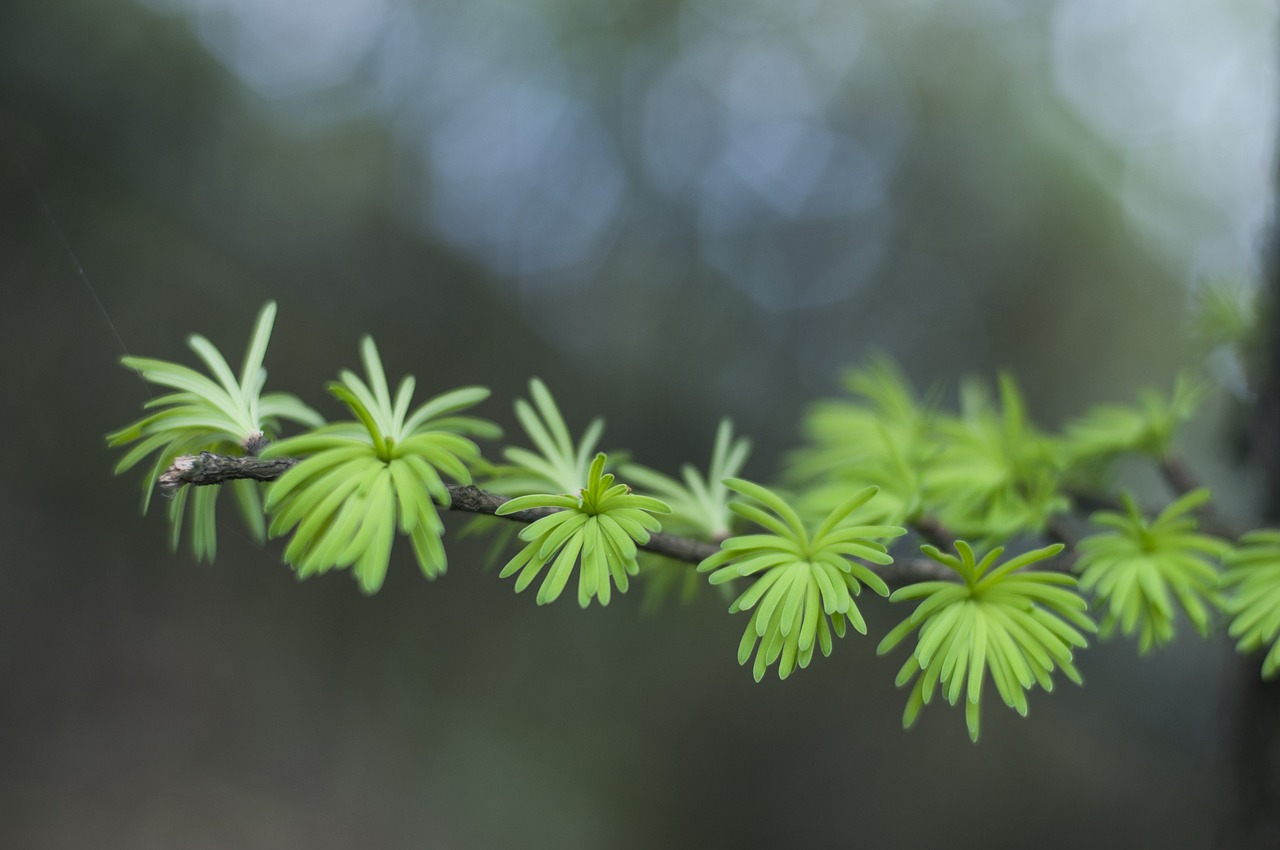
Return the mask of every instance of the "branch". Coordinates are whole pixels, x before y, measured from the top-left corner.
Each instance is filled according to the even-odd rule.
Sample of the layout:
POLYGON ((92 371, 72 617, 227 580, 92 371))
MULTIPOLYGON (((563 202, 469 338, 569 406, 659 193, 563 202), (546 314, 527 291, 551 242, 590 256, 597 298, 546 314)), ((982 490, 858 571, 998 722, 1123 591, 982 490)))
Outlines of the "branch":
MULTIPOLYGON (((158 479, 158 486, 170 498, 184 485, 200 486, 217 485, 240 479, 268 482, 276 480, 300 461, 295 458, 279 458, 267 460, 252 456, 231 456, 202 452, 198 455, 179 456, 158 479)), ((641 549, 679 561, 696 565, 719 550, 719 544, 659 532, 651 535, 648 542, 638 545, 641 549)), ((956 575, 942 565, 923 557, 896 559, 893 564, 875 568, 888 584, 897 587, 928 580, 955 580, 956 575)), ((451 498, 450 510, 469 513, 492 515, 509 498, 471 485, 447 485, 451 498)), ((551 508, 536 508, 504 515, 503 519, 531 523, 555 511, 551 508)))
POLYGON ((157 480, 159 488, 166 497, 172 498, 183 485, 203 486, 221 484, 232 480, 247 479, 263 482, 274 481, 299 462, 295 458, 264 460, 254 456, 235 457, 201 451, 200 455, 185 455, 175 458, 171 465, 157 480))
POLYGON ((909 521, 912 528, 925 540, 943 552, 954 553, 954 543, 955 537, 945 525, 935 516, 927 514, 922 514, 909 521))
MULTIPOLYGON (((1162 476, 1170 488, 1179 496, 1200 489, 1203 485, 1185 462, 1179 457, 1167 455, 1160 459, 1159 465, 1162 476)), ((1233 541, 1239 538, 1244 531, 1221 516, 1214 506, 1213 501, 1207 501, 1194 512, 1199 516, 1205 530, 1211 534, 1233 541)))
MULTIPOLYGON (((1173 455, 1164 455, 1157 464, 1160 475, 1177 498, 1205 486, 1181 457, 1173 455)), ((1247 529, 1222 515, 1215 506, 1215 500, 1210 500, 1193 511, 1205 533, 1231 541, 1237 540, 1247 529)), ((1087 515, 1097 511, 1123 512, 1124 508, 1118 500, 1108 495, 1073 490, 1068 492, 1072 502, 1072 511, 1074 515, 1087 519, 1087 515)), ((1051 525, 1050 534, 1070 546, 1075 542, 1059 536, 1051 525)), ((1149 518, 1156 512, 1143 511, 1149 518)))
POLYGON ((1051 540, 1061 543, 1067 548, 1051 561, 1055 570, 1070 573, 1077 559, 1076 547, 1080 539, 1079 535, 1064 515, 1053 515, 1048 518, 1046 525, 1046 533, 1051 540))

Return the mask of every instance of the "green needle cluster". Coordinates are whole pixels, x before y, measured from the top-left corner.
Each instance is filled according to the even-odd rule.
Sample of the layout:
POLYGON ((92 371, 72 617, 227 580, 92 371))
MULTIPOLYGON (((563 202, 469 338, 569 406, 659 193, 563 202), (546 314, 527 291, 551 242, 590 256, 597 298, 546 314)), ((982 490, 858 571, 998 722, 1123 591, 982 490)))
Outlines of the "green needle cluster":
MULTIPOLYGON (((216 347, 202 335, 192 334, 186 342, 207 366, 212 378, 186 366, 158 359, 128 356, 121 359, 123 365, 140 373, 145 380, 177 391, 148 400, 144 408, 157 411, 106 437, 110 447, 135 444, 115 467, 116 474, 126 472, 150 455, 155 455, 149 474, 143 481, 143 512, 147 510, 159 477, 179 456, 207 451, 239 454, 256 451, 271 435, 278 434, 280 420, 289 420, 312 428, 324 424, 321 416, 289 393, 262 393, 268 373, 262 366, 277 310, 275 302, 267 302, 258 314, 238 378, 216 347)), ((180 489, 169 504, 172 547, 179 543, 185 510, 190 500, 193 550, 198 560, 212 560, 216 551, 215 507, 220 485, 180 489)), ((265 538, 259 487, 252 481, 237 481, 231 486, 250 532, 259 542, 265 538)))
POLYGON ((1169 452, 1178 428, 1193 416, 1204 399, 1208 388, 1184 374, 1178 376, 1170 398, 1154 390, 1140 392, 1138 405, 1099 405, 1068 426, 1066 433, 1068 450, 1075 462, 1108 458, 1126 453, 1141 453, 1160 459, 1169 452))
POLYGON ((393 402, 373 339, 364 337, 361 352, 368 383, 346 369, 328 389, 354 413, 358 421, 339 422, 269 446, 262 456, 304 458, 269 487, 265 508, 272 516, 269 531, 272 537, 294 531, 284 556, 302 578, 337 567, 352 567, 363 592, 376 593, 384 580, 396 531, 411 538, 413 551, 423 574, 430 579, 444 573, 447 563, 442 541, 443 527, 436 506, 448 507, 451 499, 441 474, 465 484, 472 482, 469 465, 480 461, 479 448, 464 435, 495 437, 501 432, 490 422, 456 414, 488 397, 489 391, 482 387, 461 388, 436 396, 409 413, 416 380, 410 375, 402 379, 393 402))
POLYGON ((724 481, 727 487, 764 505, 768 511, 744 502, 730 503, 732 511, 766 529, 770 533, 734 536, 722 541, 720 551, 701 562, 697 571, 711 574, 709 580, 714 585, 740 578, 754 577, 753 584, 730 605, 730 612, 753 611, 739 646, 738 661, 744 665, 755 650, 753 677, 760 682, 770 664, 778 663, 778 677, 786 679, 797 667, 808 667, 816 647, 827 657, 832 649, 832 631, 842 638, 848 625, 865 635, 867 626, 854 601, 864 584, 883 597, 890 591, 883 580, 855 558, 886 566, 893 562, 884 545, 874 538, 893 538, 906 533, 900 526, 847 525, 851 513, 865 505, 878 491, 874 486, 864 488, 840 504, 810 533, 795 510, 779 495, 751 481, 733 478, 724 481))
POLYGON ((957 557, 927 545, 921 548, 927 556, 958 573, 962 582, 939 581, 923 582, 900 589, 889 598, 894 601, 922 600, 913 613, 882 639, 877 652, 884 655, 918 629, 917 643, 895 680, 900 687, 915 679, 903 716, 904 728, 913 725, 922 709, 939 690, 952 706, 963 696, 970 739, 977 742, 980 725, 980 706, 984 677, 990 676, 1004 703, 1024 716, 1029 711, 1025 692, 1037 684, 1046 691, 1053 690, 1052 671, 1057 668, 1078 685, 1082 679, 1073 663, 1073 649, 1087 645, 1083 632, 1094 632, 1097 626, 1086 616, 1087 602, 1075 591, 1076 579, 1065 574, 1045 572, 1018 573, 1022 568, 1058 554, 1063 547, 1059 544, 1031 551, 995 566, 1004 549, 995 548, 978 561, 969 543, 956 540, 957 557))
POLYGON ((539 494, 549 492, 570 493, 583 486, 591 462, 604 430, 604 420, 597 417, 589 423, 580 440, 575 443, 568 426, 550 391, 540 379, 532 378, 529 383, 530 400, 518 399, 513 403, 516 419, 534 446, 534 450, 512 446, 504 447, 502 454, 509 464, 489 470, 484 482, 487 488, 509 495, 539 494))
POLYGON ((995 405, 980 384, 970 382, 963 385, 960 417, 939 416, 936 435, 937 450, 925 472, 925 508, 959 534, 979 537, 984 540, 1001 541, 1026 531, 1040 532, 1051 515, 1066 510, 1069 504, 1060 491, 1064 460, 1060 439, 1040 431, 1029 419, 1020 389, 1010 374, 999 376, 1000 404, 995 405))
POLYGON ((879 487, 876 499, 864 509, 864 517, 875 522, 900 524, 921 511, 921 473, 928 458, 937 454, 930 442, 935 411, 919 402, 902 371, 889 359, 881 357, 844 375, 845 396, 812 403, 802 423, 808 445, 789 453, 787 478, 796 491, 796 506, 804 517, 822 517, 856 491, 871 485, 879 487))
POLYGON ((1223 607, 1232 618, 1227 633, 1238 641, 1237 646, 1240 652, 1251 652, 1270 645, 1261 667, 1264 678, 1273 678, 1280 670, 1280 531, 1268 529, 1250 532, 1241 537, 1238 548, 1226 557, 1223 585, 1231 591, 1223 607))
POLYGON ((708 470, 705 474, 690 464, 682 465, 680 481, 640 464, 625 464, 621 470, 629 480, 661 497, 672 508, 672 519, 667 523, 670 531, 694 535, 705 540, 717 540, 729 536, 732 514, 729 508, 730 492, 722 481, 739 474, 750 453, 750 441, 745 438, 734 438, 731 420, 723 419, 718 426, 708 470))
POLYGON ((499 516, 532 509, 550 508, 556 511, 524 527, 518 537, 528 543, 506 564, 499 576, 505 578, 519 573, 515 587, 517 593, 525 590, 550 562, 550 567, 536 595, 539 606, 556 601, 564 589, 575 566, 579 564, 578 605, 586 608, 594 596, 603 607, 611 599, 611 581, 621 594, 628 590, 629 578, 637 573, 637 545, 648 542, 651 533, 661 531, 661 524, 653 515, 671 510, 659 499, 632 493, 627 485, 615 482, 614 474, 604 472, 607 456, 598 452, 587 471, 586 484, 577 495, 533 494, 510 499, 496 510, 499 516))
POLYGON ((1120 499, 1124 512, 1102 511, 1091 516, 1092 522, 1113 529, 1083 539, 1077 547, 1081 588, 1095 592, 1098 604, 1103 608, 1102 634, 1110 634, 1117 625, 1126 637, 1138 633, 1140 653, 1169 643, 1174 638, 1175 598, 1199 634, 1208 634, 1211 609, 1218 607, 1220 576, 1215 563, 1231 550, 1226 542, 1197 532, 1192 511, 1209 500, 1209 491, 1202 489, 1184 495, 1169 505, 1153 521, 1145 518, 1130 495, 1121 492, 1120 499))

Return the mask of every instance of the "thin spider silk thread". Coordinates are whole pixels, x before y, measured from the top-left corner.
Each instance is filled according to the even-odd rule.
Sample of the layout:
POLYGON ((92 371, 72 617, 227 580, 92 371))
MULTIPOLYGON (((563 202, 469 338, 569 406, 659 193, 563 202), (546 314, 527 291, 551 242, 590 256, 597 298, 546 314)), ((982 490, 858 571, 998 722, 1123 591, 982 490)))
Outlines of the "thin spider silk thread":
MULTIPOLYGON (((38 203, 46 220, 54 231, 76 274, 106 323, 118 345, 126 357, 131 355, 123 339, 84 269, 65 232, 39 190, 33 187, 32 192, 38 203)), ((154 394, 140 371, 134 369, 149 396, 154 398, 154 394)))

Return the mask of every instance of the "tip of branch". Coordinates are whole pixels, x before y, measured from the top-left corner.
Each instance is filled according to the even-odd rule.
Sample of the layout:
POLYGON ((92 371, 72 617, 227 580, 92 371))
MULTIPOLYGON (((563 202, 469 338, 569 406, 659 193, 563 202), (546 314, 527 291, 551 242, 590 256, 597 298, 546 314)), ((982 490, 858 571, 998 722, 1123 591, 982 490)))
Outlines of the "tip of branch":
POLYGON ((184 455, 175 458, 168 469, 158 477, 157 482, 159 489, 164 496, 171 499, 181 487, 185 484, 184 475, 190 472, 194 467, 198 458, 192 455, 184 455))

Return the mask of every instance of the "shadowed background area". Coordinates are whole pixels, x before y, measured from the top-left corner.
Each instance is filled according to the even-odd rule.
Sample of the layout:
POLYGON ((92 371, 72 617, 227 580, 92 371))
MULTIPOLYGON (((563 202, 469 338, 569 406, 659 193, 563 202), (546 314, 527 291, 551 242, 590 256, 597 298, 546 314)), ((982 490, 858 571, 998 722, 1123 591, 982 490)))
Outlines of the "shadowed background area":
MULTIPOLYGON (((875 642, 903 613, 870 599, 865 606, 873 639, 848 638, 792 680, 757 683, 733 659, 743 624, 714 592, 645 616, 635 593, 583 612, 567 600, 541 610, 485 566, 485 542, 459 538, 460 518, 449 518, 450 573, 428 584, 399 545, 384 590, 368 599, 341 573, 298 584, 272 544, 260 550, 228 521, 212 567, 168 551, 162 515, 139 518, 137 475, 115 478, 102 435, 135 418, 149 391, 117 362, 122 352, 194 362, 182 339, 200 331, 237 362, 260 304, 279 301, 267 388, 296 392, 331 418, 341 414, 322 384, 356 363, 359 335, 374 334, 390 374, 415 373, 421 396, 476 382, 495 391, 481 410, 521 440, 509 410, 533 374, 547 381, 576 429, 598 413, 609 421, 604 442, 662 470, 705 461, 718 418, 729 415, 757 446, 747 474, 769 481, 808 401, 834 391, 841 369, 879 350, 893 354, 922 387, 1007 368, 1022 382, 1038 421, 1055 426, 1090 402, 1126 400, 1142 385, 1167 386, 1188 355, 1179 337, 1191 286, 1209 277, 1258 275, 1269 210, 1275 118, 1275 10, 1265 2, 1167 7, 1156 0, 859 4, 840 0, 632 2, 166 0, 132 3, 8 1, 0 11, 0 364, 5 442, 0 470, 0 845, 18 847, 772 847, 860 841, 867 846, 1204 846, 1214 839, 1224 801, 1224 739, 1235 675, 1226 641, 1185 639, 1144 662, 1121 640, 1082 655, 1086 687, 1034 694, 1028 720, 990 705, 979 746, 969 745, 960 712, 935 707, 904 734, 895 662, 874 657, 875 642)), ((1231 465, 1229 403, 1193 434, 1188 452, 1229 508, 1256 513, 1255 481, 1231 465)))

